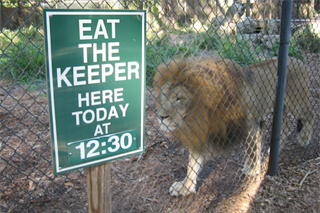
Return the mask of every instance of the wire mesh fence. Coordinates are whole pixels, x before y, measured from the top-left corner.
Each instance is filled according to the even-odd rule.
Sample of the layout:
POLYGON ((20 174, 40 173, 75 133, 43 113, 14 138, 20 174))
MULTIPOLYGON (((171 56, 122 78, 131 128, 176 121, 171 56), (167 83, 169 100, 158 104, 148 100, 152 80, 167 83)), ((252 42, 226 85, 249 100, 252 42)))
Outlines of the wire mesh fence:
MULTIPOLYGON (((0 38, 0 116, 1 120, 0 135, 0 212, 87 212, 86 175, 83 169, 54 176, 52 164, 45 68, 42 8, 125 9, 142 9, 147 11, 147 41, 146 48, 147 72, 145 153, 111 162, 112 211, 117 212, 198 212, 213 211, 223 198, 248 190, 258 177, 264 177, 267 167, 276 79, 276 70, 279 45, 281 1, 256 1, 252 3, 215 0, 206 1, 200 0, 180 1, 176 0, 144 1, 48 1, 2 0, 0 18, 1 33, 0 38)), ((289 55, 288 76, 284 116, 287 121, 283 126, 280 160, 280 168, 319 156, 320 150, 319 139, 320 81, 318 69, 320 61, 320 36, 319 1, 295 1, 293 6, 289 55)))

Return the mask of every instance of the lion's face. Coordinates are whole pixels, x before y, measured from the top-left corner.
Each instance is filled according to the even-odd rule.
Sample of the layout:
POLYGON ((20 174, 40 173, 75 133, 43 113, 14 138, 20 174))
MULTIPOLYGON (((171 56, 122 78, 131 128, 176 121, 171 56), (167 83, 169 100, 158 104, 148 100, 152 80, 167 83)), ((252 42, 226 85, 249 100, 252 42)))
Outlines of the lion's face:
POLYGON ((157 108, 158 108, 157 115, 160 125, 160 130, 166 132, 170 131, 173 132, 179 127, 182 128, 186 124, 186 120, 188 117, 187 112, 188 114, 188 109, 191 103, 192 94, 186 87, 178 85, 176 86, 172 86, 166 83, 161 89, 158 99, 157 108))

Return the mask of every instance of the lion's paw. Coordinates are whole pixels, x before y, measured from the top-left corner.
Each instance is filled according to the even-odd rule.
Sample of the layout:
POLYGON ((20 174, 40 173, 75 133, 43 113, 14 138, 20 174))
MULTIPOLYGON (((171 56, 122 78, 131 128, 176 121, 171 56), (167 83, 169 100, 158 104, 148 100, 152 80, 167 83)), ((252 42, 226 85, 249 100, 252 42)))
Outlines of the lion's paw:
POLYGON ((186 196, 192 193, 195 193, 196 191, 196 185, 194 184, 188 187, 184 180, 180 182, 177 182, 173 183, 169 190, 170 195, 173 196, 180 196, 178 195, 186 196))

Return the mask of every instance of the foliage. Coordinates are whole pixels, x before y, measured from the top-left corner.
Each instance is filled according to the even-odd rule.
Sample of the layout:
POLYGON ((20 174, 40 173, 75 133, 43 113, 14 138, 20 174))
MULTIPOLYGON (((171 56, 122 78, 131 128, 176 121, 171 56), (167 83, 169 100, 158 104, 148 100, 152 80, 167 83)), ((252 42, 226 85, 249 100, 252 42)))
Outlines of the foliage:
MULTIPOLYGON (((267 49, 263 44, 259 45, 253 44, 251 40, 244 39, 240 36, 233 36, 227 35, 222 32, 212 32, 209 30, 204 32, 194 33, 190 31, 189 32, 181 31, 170 32, 165 35, 167 36, 148 40, 151 41, 147 46, 147 84, 151 87, 153 83, 152 79, 158 65, 174 57, 195 55, 201 54, 201 52, 207 51, 212 52, 208 54, 216 54, 235 61, 243 65, 251 64, 265 59, 269 57, 278 56, 279 46, 279 41, 275 42, 271 50, 267 49), (174 37, 178 37, 179 39, 173 39, 174 37), (178 36, 174 35, 178 33, 178 36)), ((304 61, 304 54, 302 46, 297 43, 294 39, 290 39, 289 55, 304 61)))
MULTIPOLYGON (((19 1, 17 0, 1 0, 1 3, 4 7, 9 8, 15 8, 19 6, 19 1)), ((28 1, 22 1, 22 3, 20 3, 24 6, 22 7, 32 7, 32 3, 28 1)))
MULTIPOLYGON (((303 48, 299 45, 298 45, 296 41, 293 37, 290 39, 289 46, 289 56, 294 57, 303 61, 304 59, 304 53, 303 48)), ((280 43, 280 41, 277 41, 274 45, 271 51, 270 55, 273 56, 278 56, 279 49, 280 43)))
POLYGON ((188 56, 196 54, 197 50, 197 43, 195 42, 191 43, 186 41, 182 41, 180 40, 176 42, 172 43, 170 39, 168 37, 164 36, 163 37, 156 39, 152 42, 148 43, 146 48, 147 58, 147 82, 148 86, 152 86, 153 82, 152 78, 156 70, 156 68, 159 64, 163 63, 172 58, 179 55, 188 56))
POLYGON ((43 36, 39 33, 37 29, 32 26, 28 28, 22 28, 18 30, 13 31, 5 30, 0 36, 0 68, 1 66, 0 75, 1 78, 10 78, 14 80, 18 81, 22 83, 28 83, 36 81, 43 81, 45 78, 44 64, 45 62, 44 51, 43 36))
POLYGON ((253 45, 251 41, 243 39, 239 36, 237 36, 234 40, 230 37, 226 37, 222 38, 219 44, 219 47, 220 55, 224 57, 235 61, 238 63, 246 65, 254 63, 259 61, 259 59, 258 55, 263 53, 261 48, 260 46, 256 47, 253 45))
POLYGON ((0 0, 2 1, 2 5, 5 7, 9 8, 14 7, 18 7, 18 1, 16 0, 0 0))
POLYGON ((197 34, 196 33, 194 37, 195 43, 195 44, 199 49, 206 50, 215 50, 217 47, 219 43, 220 38, 219 37, 217 34, 213 34, 210 30, 207 32, 201 32, 197 34))
POLYGON ((293 36, 296 41, 297 44, 303 49, 308 51, 312 53, 319 53, 320 51, 320 35, 312 30, 309 25, 308 25, 303 28, 299 30, 296 31, 293 36))
MULTIPOLYGON (((166 30, 159 38, 160 33, 155 32, 149 33, 146 46, 147 74, 147 82, 148 86, 152 86, 153 82, 153 76, 156 71, 156 67, 160 64, 175 57, 184 56, 189 56, 202 54, 206 52, 209 54, 217 54, 223 57, 231 59, 243 65, 251 64, 270 57, 278 56, 279 42, 275 43, 271 50, 267 50, 263 45, 255 45, 249 40, 244 39, 240 36, 233 36, 227 35, 222 32, 209 30, 201 32, 195 32, 190 29, 181 29, 179 30, 166 30)), ((37 81, 41 81, 45 80, 44 62, 45 64, 43 37, 39 32, 40 31, 32 26, 29 28, 24 28, 14 31, 4 30, 0 37, 0 78, 10 78, 17 81, 27 83, 37 81)), ((289 55, 303 60, 303 49, 307 48, 311 49, 311 46, 305 46, 303 39, 308 39, 312 35, 305 34, 297 34, 296 39, 290 39, 289 55)), ((320 41, 312 43, 315 50, 316 45, 320 45, 320 41)), ((317 36, 313 38, 319 39, 317 36)))
POLYGON ((153 43, 149 43, 146 47, 147 61, 147 68, 146 66, 147 74, 147 82, 148 86, 152 86, 153 83, 152 80, 156 70, 156 67, 160 64, 170 59, 179 52, 178 48, 174 45, 170 45, 166 43, 165 44, 163 39, 160 39, 153 43))

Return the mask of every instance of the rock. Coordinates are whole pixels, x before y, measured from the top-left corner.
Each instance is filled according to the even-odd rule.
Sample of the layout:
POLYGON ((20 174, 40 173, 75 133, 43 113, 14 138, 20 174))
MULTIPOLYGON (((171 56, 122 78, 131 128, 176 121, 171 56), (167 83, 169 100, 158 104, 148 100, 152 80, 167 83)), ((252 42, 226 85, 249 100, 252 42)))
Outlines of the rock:
POLYGON ((276 44, 276 42, 280 40, 280 35, 264 35, 261 39, 261 43, 263 43, 264 44, 266 48, 271 49, 273 48, 274 44, 276 44))
POLYGON ((278 26, 275 20, 273 19, 269 19, 265 20, 265 26, 261 29, 263 29, 263 33, 269 35, 279 34, 279 31, 278 26))
POLYGON ((251 41, 252 43, 256 43, 256 44, 260 43, 261 39, 263 35, 261 33, 257 34, 256 33, 254 34, 240 34, 241 38, 242 39, 247 41, 251 41))
POLYGON ((252 19, 251 17, 246 17, 244 21, 239 22, 237 25, 237 29, 239 33, 244 34, 250 34, 255 32, 258 26, 258 22, 257 21, 252 19))
POLYGON ((226 26, 227 24, 226 20, 223 16, 219 16, 217 17, 212 19, 211 21, 211 25, 214 26, 226 26))

